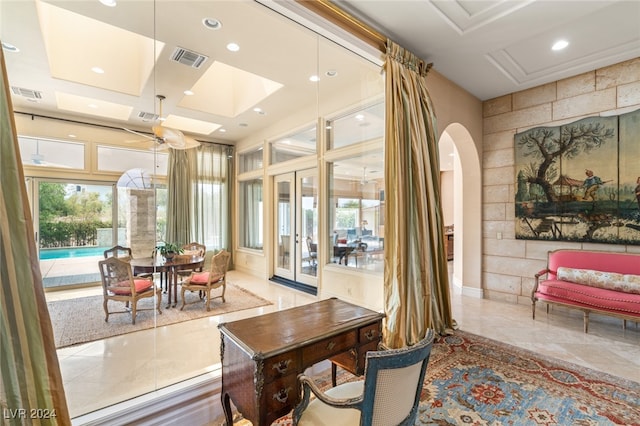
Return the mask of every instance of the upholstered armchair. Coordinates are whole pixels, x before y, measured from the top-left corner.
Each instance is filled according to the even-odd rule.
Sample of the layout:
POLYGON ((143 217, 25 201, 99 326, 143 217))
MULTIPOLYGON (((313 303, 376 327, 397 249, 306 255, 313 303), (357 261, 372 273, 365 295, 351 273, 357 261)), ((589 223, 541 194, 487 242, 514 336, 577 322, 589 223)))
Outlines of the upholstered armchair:
POLYGON ((434 338, 433 330, 429 330, 423 340, 412 346, 405 348, 367 352, 364 380, 344 383, 324 392, 319 389, 311 377, 300 375, 299 380, 302 387, 302 400, 293 413, 293 424, 303 426, 369 425, 382 426, 413 425, 416 419, 425 374, 434 338), (317 398, 310 402, 310 393, 317 398))
POLYGON ((225 302, 224 296, 226 289, 226 275, 230 260, 231 254, 225 250, 221 250, 212 257, 209 270, 201 272, 192 272, 190 276, 181 284, 181 293, 182 303, 181 310, 183 310, 186 304, 185 295, 186 291, 199 292, 201 300, 204 296, 206 299, 206 310, 210 311, 210 303, 212 299, 221 298, 223 303, 225 302), (212 291, 221 288, 221 294, 212 298, 211 295, 212 291))
POLYGON ((138 309, 137 305, 139 300, 145 298, 156 297, 155 309, 161 314, 160 304, 162 298, 161 289, 156 287, 151 277, 134 277, 132 273, 132 269, 128 259, 113 257, 109 257, 99 262, 100 271, 104 298, 103 305, 105 313, 105 322, 108 322, 109 315, 115 313, 131 313, 132 319, 132 324, 135 324, 137 312, 139 310, 149 310, 154 308, 138 309), (109 301, 125 302, 125 308, 129 308, 122 311, 116 311, 110 312, 108 308, 109 301))

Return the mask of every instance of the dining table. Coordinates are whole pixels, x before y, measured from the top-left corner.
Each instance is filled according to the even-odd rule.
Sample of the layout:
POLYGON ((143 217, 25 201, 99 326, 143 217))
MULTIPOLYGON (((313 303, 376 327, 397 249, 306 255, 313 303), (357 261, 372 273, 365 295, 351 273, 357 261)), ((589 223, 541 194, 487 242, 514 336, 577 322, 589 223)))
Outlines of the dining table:
POLYGON ((194 255, 176 255, 171 258, 166 258, 158 255, 153 257, 139 258, 131 259, 130 263, 133 269, 133 274, 146 273, 159 273, 166 277, 168 300, 167 308, 175 307, 177 304, 177 297, 178 271, 202 268, 205 260, 204 256, 194 255))

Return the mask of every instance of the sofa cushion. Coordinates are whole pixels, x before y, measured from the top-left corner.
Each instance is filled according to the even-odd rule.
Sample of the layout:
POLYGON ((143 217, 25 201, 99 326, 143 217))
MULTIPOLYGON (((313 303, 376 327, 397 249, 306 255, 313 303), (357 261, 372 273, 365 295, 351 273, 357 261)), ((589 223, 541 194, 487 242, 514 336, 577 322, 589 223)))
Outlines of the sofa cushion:
POLYGON ((612 272, 608 272, 586 269, 559 267, 557 271, 557 276, 558 280, 567 281, 594 287, 629 293, 640 294, 640 276, 629 274, 624 275, 619 273, 612 272))
POLYGON ((628 293, 584 285, 566 281, 558 280, 546 280, 539 283, 538 288, 535 294, 538 299, 562 302, 569 304, 597 309, 603 311, 615 312, 640 316, 640 294, 628 293))

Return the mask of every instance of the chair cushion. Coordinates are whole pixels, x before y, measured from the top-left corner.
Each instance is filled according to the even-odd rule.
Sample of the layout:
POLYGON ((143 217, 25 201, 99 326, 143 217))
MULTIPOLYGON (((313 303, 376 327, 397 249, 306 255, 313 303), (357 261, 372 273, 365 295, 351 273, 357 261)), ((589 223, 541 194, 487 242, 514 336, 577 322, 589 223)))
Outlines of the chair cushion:
MULTIPOLYGON (((190 284, 199 285, 205 285, 207 284, 210 272, 206 271, 205 272, 197 273, 193 274, 189 281, 190 284)), ((213 274, 211 282, 214 283, 218 281, 222 278, 222 274, 213 274)))
MULTIPOLYGON (((113 293, 119 295, 130 295, 131 293, 130 283, 127 281, 123 281, 116 283, 118 285, 109 287, 109 290, 113 293)), ((134 284, 136 293, 140 293, 150 288, 153 284, 150 280, 146 279, 134 279, 134 284)))
MULTIPOLYGON (((360 425, 360 411, 356 409, 341 409, 332 407, 325 404, 318 399, 314 399, 309 404, 307 408, 303 413, 298 424, 301 426, 319 426, 323 425, 332 426, 360 425)), ((364 387, 364 381, 360 380, 361 381, 349 382, 337 386, 326 391, 326 395, 337 399, 352 398, 362 395, 364 387)))

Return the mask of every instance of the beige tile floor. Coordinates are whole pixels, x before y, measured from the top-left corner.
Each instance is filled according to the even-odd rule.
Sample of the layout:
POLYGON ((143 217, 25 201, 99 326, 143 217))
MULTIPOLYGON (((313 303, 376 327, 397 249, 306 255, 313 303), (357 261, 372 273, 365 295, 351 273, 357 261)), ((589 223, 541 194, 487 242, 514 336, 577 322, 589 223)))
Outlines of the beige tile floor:
MULTIPOLYGON (((273 301, 273 305, 158 328, 59 350, 58 354, 71 415, 75 417, 205 372, 219 370, 219 333, 216 326, 222 322, 302 305, 315 301, 315 297, 232 270, 229 274, 230 281, 273 301)), ((591 320, 589 334, 583 334, 581 314, 555 308, 548 316, 540 306, 536 321, 532 320, 530 306, 509 304, 460 296, 454 289, 452 293, 452 310, 460 329, 511 344, 546 355, 640 382, 640 326, 634 323, 628 324, 627 330, 623 330, 620 320, 594 315, 591 320)), ((47 298, 75 297, 101 291, 94 289, 47 293, 47 298)))

